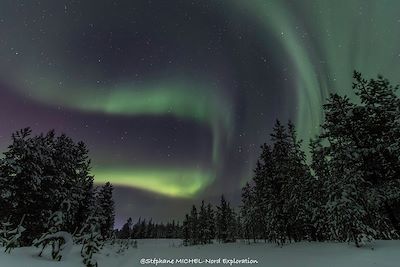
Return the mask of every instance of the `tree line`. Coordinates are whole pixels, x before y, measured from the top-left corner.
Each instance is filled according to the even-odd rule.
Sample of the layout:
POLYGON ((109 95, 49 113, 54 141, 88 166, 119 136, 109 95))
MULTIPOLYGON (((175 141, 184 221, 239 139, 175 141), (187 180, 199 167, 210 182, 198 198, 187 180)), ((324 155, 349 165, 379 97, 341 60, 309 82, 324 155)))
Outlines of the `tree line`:
POLYGON ((139 219, 134 225, 132 218, 128 218, 127 222, 123 225, 121 229, 116 231, 116 236, 121 239, 128 239, 167 238, 182 239, 185 246, 189 245, 208 244, 212 243, 214 239, 224 243, 231 242, 235 242, 238 237, 240 228, 240 224, 238 216, 222 194, 220 201, 220 205, 215 207, 210 203, 206 205, 203 200, 199 208, 193 205, 189 213, 185 215, 182 225, 178 222, 174 221, 166 223, 153 223, 152 220, 139 219))
POLYGON ((220 242, 226 243, 228 242, 236 242, 237 233, 236 214, 233 208, 231 208, 229 203, 222 194, 219 206, 213 207, 210 203, 206 206, 203 200, 200 207, 198 210, 194 204, 189 214, 186 214, 183 223, 183 244, 187 245, 210 244, 215 238, 220 242))
POLYGON ((164 223, 153 223, 152 219, 148 220, 140 218, 134 225, 132 218, 128 218, 127 222, 124 224, 120 230, 116 230, 116 237, 120 239, 146 239, 169 238, 181 238, 182 227, 179 223, 174 220, 172 222, 164 223))

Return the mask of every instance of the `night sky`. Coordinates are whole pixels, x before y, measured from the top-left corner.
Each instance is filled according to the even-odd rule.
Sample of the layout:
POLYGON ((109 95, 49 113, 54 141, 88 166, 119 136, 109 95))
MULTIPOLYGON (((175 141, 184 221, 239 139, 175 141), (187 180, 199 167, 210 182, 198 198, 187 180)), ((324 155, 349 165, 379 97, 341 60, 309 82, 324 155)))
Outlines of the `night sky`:
POLYGON ((400 1, 334 0, 297 1, 239 0, 213 1, 109 1, 1 0, 0 5, 0 151, 4 151, 10 142, 11 133, 28 125, 37 133, 55 129, 88 144, 96 183, 111 181, 114 185, 118 227, 129 215, 135 220, 140 216, 158 220, 180 219, 192 203, 198 203, 203 199, 214 202, 222 192, 236 205, 240 200, 240 187, 251 177, 260 144, 267 140, 275 119, 295 121, 302 139, 307 140, 317 134, 323 113, 321 107, 329 93, 336 92, 354 97, 351 91, 352 69, 360 70, 367 78, 382 74, 394 83, 400 83, 400 1))

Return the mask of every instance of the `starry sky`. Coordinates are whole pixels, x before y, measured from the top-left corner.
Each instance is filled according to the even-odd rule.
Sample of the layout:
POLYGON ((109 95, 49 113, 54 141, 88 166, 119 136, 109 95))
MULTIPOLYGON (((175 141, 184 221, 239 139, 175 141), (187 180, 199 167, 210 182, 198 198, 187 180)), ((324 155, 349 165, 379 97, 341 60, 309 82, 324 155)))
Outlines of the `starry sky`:
POLYGON ((369 78, 381 73, 395 83, 399 83, 400 59, 400 1, 340 0, 335 1, 325 0, 251 0, 207 1, 169 0, 104 1, 2 0, 0 4, 0 151, 4 151, 10 142, 11 133, 28 125, 37 133, 55 129, 88 144, 96 183, 111 181, 114 185, 118 227, 128 216, 152 218, 157 221, 182 217, 191 204, 202 200, 215 201, 222 192, 235 204, 240 203, 240 188, 251 176, 261 143, 267 140, 275 119, 292 120, 296 123, 300 137, 306 141, 317 134, 323 115, 321 107, 329 93, 337 92, 354 98, 351 88, 351 73, 355 68, 369 78))

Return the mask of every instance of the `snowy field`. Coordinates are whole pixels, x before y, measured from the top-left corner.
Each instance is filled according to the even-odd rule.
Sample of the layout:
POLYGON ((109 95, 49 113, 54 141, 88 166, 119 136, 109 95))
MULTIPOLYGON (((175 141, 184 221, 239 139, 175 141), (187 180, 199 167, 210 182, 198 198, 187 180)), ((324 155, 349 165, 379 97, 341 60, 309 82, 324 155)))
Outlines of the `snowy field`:
MULTIPOLYGON (((137 249, 131 248, 122 254, 116 254, 116 248, 107 247, 100 253, 95 256, 100 267, 118 267, 155 266, 155 264, 141 264, 139 259, 166 259, 170 260, 183 259, 216 260, 220 259, 221 263, 183 264, 185 263, 163 264, 159 263, 157 266, 229 266, 229 263, 223 263, 223 259, 239 259, 256 260, 259 264, 232 264, 232 266, 291 267, 396 267, 400 266, 400 241, 376 241, 371 247, 357 248, 350 244, 328 243, 313 243, 305 242, 286 245, 282 248, 272 244, 261 243, 249 245, 238 242, 234 244, 215 244, 203 246, 179 247, 180 240, 160 240, 139 240, 137 249)), ((33 247, 14 249, 10 255, 0 252, 0 267, 25 267, 29 266, 36 267, 84 267, 79 253, 80 247, 76 246, 61 262, 52 261, 49 256, 37 257, 39 250, 33 247)))

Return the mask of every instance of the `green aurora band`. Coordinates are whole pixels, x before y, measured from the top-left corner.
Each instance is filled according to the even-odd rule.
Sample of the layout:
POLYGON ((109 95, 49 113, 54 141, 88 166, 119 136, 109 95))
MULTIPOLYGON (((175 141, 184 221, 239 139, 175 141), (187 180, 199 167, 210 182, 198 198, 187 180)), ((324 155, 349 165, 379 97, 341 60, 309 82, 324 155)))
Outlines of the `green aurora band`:
MULTIPOLYGON (((361 71, 367 77, 373 77, 380 73, 395 83, 399 82, 398 74, 400 69, 400 18, 398 14, 400 7, 400 1, 346 0, 332 0, 275 1, 255 0, 249 1, 233 0, 224 2, 223 6, 228 10, 227 15, 239 23, 238 18, 245 16, 253 22, 260 30, 259 36, 267 47, 271 37, 281 43, 296 72, 295 83, 297 117, 296 121, 301 139, 307 140, 317 134, 323 117, 322 105, 329 94, 334 92, 345 94, 354 99, 354 95, 351 91, 351 76, 354 69, 361 71)), ((77 70, 74 66, 68 65, 68 60, 61 58, 68 67, 66 71, 57 70, 53 72, 41 69, 31 69, 37 59, 33 56, 29 60, 20 61, 11 69, 7 63, 0 63, 1 78, 13 81, 16 88, 36 101, 53 106, 61 106, 86 112, 104 113, 111 116, 116 115, 137 116, 141 115, 160 116, 173 116, 179 118, 194 120, 209 127, 213 134, 213 152, 211 156, 213 164, 210 170, 189 169, 146 168, 134 167, 123 169, 108 167, 94 169, 97 183, 110 179, 114 184, 139 188, 174 197, 194 197, 214 181, 224 161, 221 151, 223 147, 221 139, 228 144, 235 126, 233 122, 233 105, 231 99, 212 85, 212 81, 204 82, 192 81, 175 73, 171 79, 155 79, 151 82, 137 83, 118 83, 111 88, 104 85, 93 86, 99 73, 92 70, 77 70), (86 74, 93 81, 80 84, 73 84, 64 77, 77 77, 86 74)), ((24 39, 24 34, 18 35, 7 31, 8 43, 16 47, 29 41, 24 39)), ((55 40, 50 53, 57 53, 57 47, 62 45, 55 40)), ((0 45, 0 57, 9 52, 0 45)), ((31 51, 32 56, 41 51, 31 51)))
POLYGON ((96 169, 96 183, 106 183, 112 176, 112 184, 120 186, 130 186, 171 197, 189 198, 194 197, 203 189, 211 183, 215 177, 213 173, 206 171, 190 169, 160 169, 154 168, 138 169, 109 168, 105 169, 96 169))

